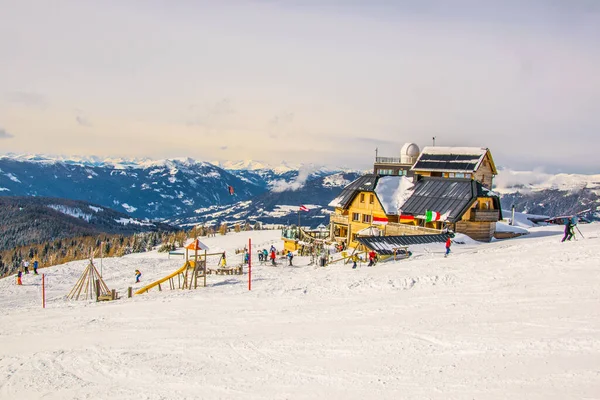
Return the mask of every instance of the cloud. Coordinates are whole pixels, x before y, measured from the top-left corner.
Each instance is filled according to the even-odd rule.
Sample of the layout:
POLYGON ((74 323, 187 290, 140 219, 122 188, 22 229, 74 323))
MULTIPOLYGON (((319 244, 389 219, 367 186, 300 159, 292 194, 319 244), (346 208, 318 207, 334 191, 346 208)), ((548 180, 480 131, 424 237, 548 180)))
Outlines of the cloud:
POLYGON ((504 169, 499 171, 498 175, 494 179, 495 188, 500 191, 516 188, 527 189, 535 185, 539 185, 545 183, 554 176, 546 173, 539 169, 532 171, 516 171, 508 169, 504 169))
POLYGON ((282 179, 271 182, 271 191, 276 193, 283 192, 288 190, 292 191, 296 191, 304 186, 310 174, 318 169, 315 165, 303 165, 299 170, 296 178, 290 182, 288 182, 282 179))
POLYGON ((294 120, 294 112, 285 112, 280 114, 276 115, 269 121, 268 126, 268 133, 271 138, 276 138, 286 133, 288 137, 290 133, 288 128, 293 124, 294 120))
POLYGON ((93 126, 89 119, 87 118, 81 110, 76 110, 76 118, 75 116, 76 121, 80 126, 89 127, 93 126))
POLYGON ((200 111, 196 105, 191 105, 188 110, 194 115, 189 119, 187 123, 188 126, 196 126, 211 127, 225 120, 232 115, 237 114, 232 104, 232 100, 228 98, 223 98, 213 103, 206 106, 200 111))
POLYGON ((2 128, 0 128, 0 139, 6 139, 13 138, 14 136, 2 128))
POLYGON ((11 103, 33 108, 37 108, 42 109, 47 107, 48 103, 45 97, 39 94, 32 92, 24 92, 18 91, 9 93, 4 97, 11 103))

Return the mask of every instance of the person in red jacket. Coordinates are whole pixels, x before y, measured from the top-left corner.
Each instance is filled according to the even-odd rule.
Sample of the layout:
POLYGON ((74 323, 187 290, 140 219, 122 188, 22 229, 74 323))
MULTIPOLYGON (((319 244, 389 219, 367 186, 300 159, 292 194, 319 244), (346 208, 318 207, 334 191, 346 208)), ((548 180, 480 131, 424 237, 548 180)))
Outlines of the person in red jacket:
POLYGON ((368 267, 370 267, 374 265, 376 261, 377 253, 373 250, 372 250, 368 253, 369 261, 368 267))
POLYGON ((271 262, 272 260, 272 265, 276 266, 276 251, 273 249, 272 249, 270 254, 271 262))
POLYGON ((446 250, 444 258, 445 257, 449 256, 451 244, 452 242, 450 237, 448 237, 445 246, 446 250))

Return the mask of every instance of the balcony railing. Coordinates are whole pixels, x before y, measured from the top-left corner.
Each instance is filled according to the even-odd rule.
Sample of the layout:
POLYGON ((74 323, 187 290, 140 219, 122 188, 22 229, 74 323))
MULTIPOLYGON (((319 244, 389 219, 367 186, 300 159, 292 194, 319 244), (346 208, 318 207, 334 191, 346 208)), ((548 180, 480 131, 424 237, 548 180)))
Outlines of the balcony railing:
POLYGON ((495 222, 499 220, 499 210, 481 210, 475 209, 477 210, 471 210, 471 216, 470 220, 476 222, 495 222))
POLYGON ((337 214, 333 213, 335 214, 330 214, 330 221, 331 223, 335 223, 347 225, 349 224, 349 221, 348 216, 345 216, 337 214))
POLYGON ((401 164, 401 159, 398 157, 376 157, 375 163, 384 164, 401 164))

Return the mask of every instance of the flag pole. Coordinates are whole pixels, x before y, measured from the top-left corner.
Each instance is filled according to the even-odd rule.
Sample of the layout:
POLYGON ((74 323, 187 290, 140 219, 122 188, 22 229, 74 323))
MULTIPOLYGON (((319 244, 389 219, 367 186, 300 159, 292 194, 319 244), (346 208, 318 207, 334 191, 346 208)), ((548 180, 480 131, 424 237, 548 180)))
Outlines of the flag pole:
POLYGON ((300 229, 300 217, 301 219, 300 214, 300 209, 299 207, 298 214, 298 229, 300 229))

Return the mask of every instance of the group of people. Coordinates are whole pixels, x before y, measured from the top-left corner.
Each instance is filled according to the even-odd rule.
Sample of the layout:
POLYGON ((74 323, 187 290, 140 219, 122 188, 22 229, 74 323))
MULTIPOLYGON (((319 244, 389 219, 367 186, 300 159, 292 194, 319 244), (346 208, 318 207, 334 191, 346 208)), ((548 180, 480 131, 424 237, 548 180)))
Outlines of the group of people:
MULTIPOLYGON (((268 251, 266 249, 258 250, 257 255, 258 253, 258 261, 263 262, 271 261, 272 265, 276 266, 277 250, 273 244, 268 251)), ((288 259, 289 266, 293 266, 293 261, 294 255, 289 249, 286 254, 286 258, 288 259)))
MULTIPOLYGON (((17 273, 17 285, 22 285, 22 277, 25 273, 25 275, 29 274, 29 270, 30 262, 26 260, 23 260, 22 265, 22 271, 19 269, 17 273)), ((38 260, 34 260, 33 263, 33 273, 34 275, 38 275, 37 269, 38 271, 39 264, 38 260)))
MULTIPOLYGON (((369 262, 367 266, 370 267, 374 266, 377 263, 378 259, 378 254, 373 250, 371 250, 367 255, 369 262)), ((360 257, 356 254, 354 254, 351 259, 353 261, 353 265, 352 268, 355 269, 357 268, 357 263, 360 259, 360 257)))

